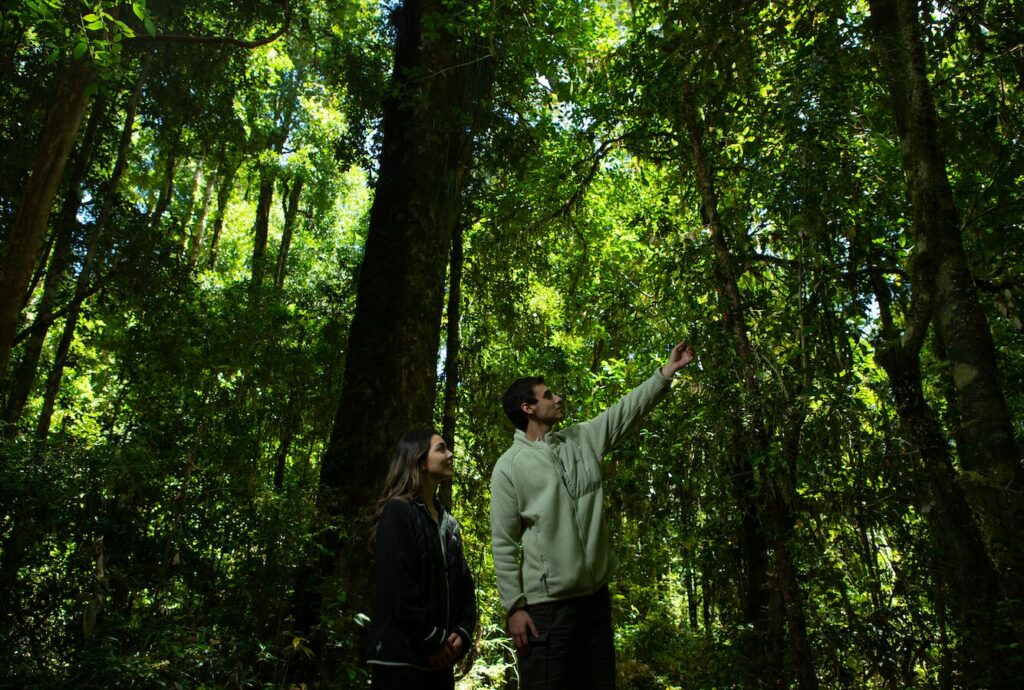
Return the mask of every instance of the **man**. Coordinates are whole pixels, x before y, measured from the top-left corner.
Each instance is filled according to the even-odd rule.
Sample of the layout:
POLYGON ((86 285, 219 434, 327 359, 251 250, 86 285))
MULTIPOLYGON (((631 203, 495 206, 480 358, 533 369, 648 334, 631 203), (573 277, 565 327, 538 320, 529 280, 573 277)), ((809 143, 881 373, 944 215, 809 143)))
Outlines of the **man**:
POLYGON ((615 688, 615 665, 608 585, 618 562, 610 547, 604 516, 600 458, 667 394, 674 374, 693 360, 694 350, 682 341, 672 351, 667 362, 646 381, 594 419, 553 433, 552 428, 565 417, 560 396, 554 394, 539 376, 515 381, 503 396, 504 411, 516 427, 512 446, 498 460, 492 474, 491 522, 493 558, 501 600, 507 614, 508 629, 517 650, 520 688, 615 688))

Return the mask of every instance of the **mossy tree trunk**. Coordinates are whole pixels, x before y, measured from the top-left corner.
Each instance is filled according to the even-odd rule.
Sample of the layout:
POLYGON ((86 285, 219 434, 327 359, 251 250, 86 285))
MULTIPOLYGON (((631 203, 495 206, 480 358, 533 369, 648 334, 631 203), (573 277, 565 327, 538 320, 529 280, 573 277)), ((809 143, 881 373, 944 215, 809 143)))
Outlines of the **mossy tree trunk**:
POLYGON ((948 360, 960 422, 955 434, 962 470, 961 481, 999 575, 1000 588, 1016 626, 1019 642, 1024 642, 1024 551, 1017 545, 1024 528, 1024 468, 1014 436, 1014 427, 1002 390, 994 343, 986 316, 980 306, 962 240, 959 215, 952 192, 939 133, 938 119, 928 79, 923 32, 918 3, 911 0, 870 0, 870 26, 882 78, 888 87, 912 214, 912 237, 917 269, 914 289, 930 312, 930 318, 948 360))

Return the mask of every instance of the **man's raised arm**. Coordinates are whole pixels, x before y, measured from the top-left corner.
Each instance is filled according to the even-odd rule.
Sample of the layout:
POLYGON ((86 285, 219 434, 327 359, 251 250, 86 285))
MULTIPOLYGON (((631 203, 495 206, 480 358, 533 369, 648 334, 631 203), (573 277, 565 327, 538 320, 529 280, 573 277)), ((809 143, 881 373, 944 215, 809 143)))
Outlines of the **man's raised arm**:
POLYGON ((591 420, 567 429, 566 433, 577 434, 580 442, 586 444, 598 458, 608 452, 629 429, 663 399, 669 388, 669 383, 676 373, 694 360, 694 350, 687 342, 681 341, 672 350, 665 364, 646 380, 609 408, 591 420))

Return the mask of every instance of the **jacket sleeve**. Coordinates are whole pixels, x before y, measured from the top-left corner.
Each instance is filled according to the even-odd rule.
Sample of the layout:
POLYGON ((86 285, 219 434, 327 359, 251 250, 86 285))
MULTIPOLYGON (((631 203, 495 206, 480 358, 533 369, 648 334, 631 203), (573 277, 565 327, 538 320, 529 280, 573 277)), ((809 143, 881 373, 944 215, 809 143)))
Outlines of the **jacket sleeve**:
POLYGON ((415 541, 412 511, 415 507, 403 501, 393 500, 385 506, 378 524, 375 543, 377 558, 377 585, 379 593, 392 597, 394 602, 395 618, 410 640, 427 653, 435 651, 443 644, 446 632, 432 623, 429 618, 426 596, 419 587, 419 570, 425 566, 421 561, 421 550, 415 541))
POLYGON ((492 535, 492 555, 501 602, 506 612, 527 603, 523 589, 519 555, 522 532, 522 526, 516 490, 503 464, 500 459, 492 474, 491 489, 491 512, 490 519, 492 535))
POLYGON ((461 539, 455 542, 457 546, 456 560, 457 568, 455 588, 456 592, 456 604, 453 619, 453 630, 463 638, 463 648, 460 658, 466 654, 473 642, 478 620, 478 613, 474 581, 463 551, 461 539))
POLYGON ((608 452, 636 423, 650 412, 667 394, 670 389, 671 381, 663 376, 659 368, 645 381, 603 412, 590 420, 565 429, 564 436, 573 437, 590 452, 591 457, 598 459, 608 452))

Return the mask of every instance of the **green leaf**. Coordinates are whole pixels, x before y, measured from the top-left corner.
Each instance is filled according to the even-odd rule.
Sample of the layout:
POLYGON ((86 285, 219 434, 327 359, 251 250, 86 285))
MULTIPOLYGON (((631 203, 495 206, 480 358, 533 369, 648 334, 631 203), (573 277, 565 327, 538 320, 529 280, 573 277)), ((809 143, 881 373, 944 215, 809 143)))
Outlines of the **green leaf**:
POLYGON ((133 29, 120 20, 115 20, 115 24, 122 34, 128 37, 134 37, 135 33, 133 29))
POLYGON ((91 13, 83 16, 83 21, 87 23, 92 23, 100 20, 100 17, 96 14, 91 13))
POLYGON ((139 3, 133 3, 132 8, 133 12, 139 20, 145 21, 145 10, 143 6, 139 3))
POLYGON ((88 43, 83 40, 77 43, 73 51, 72 56, 74 60, 78 60, 87 52, 88 48, 88 43))
POLYGON ((144 25, 147 32, 151 37, 156 37, 156 28, 152 20, 148 16, 144 20, 144 25))

